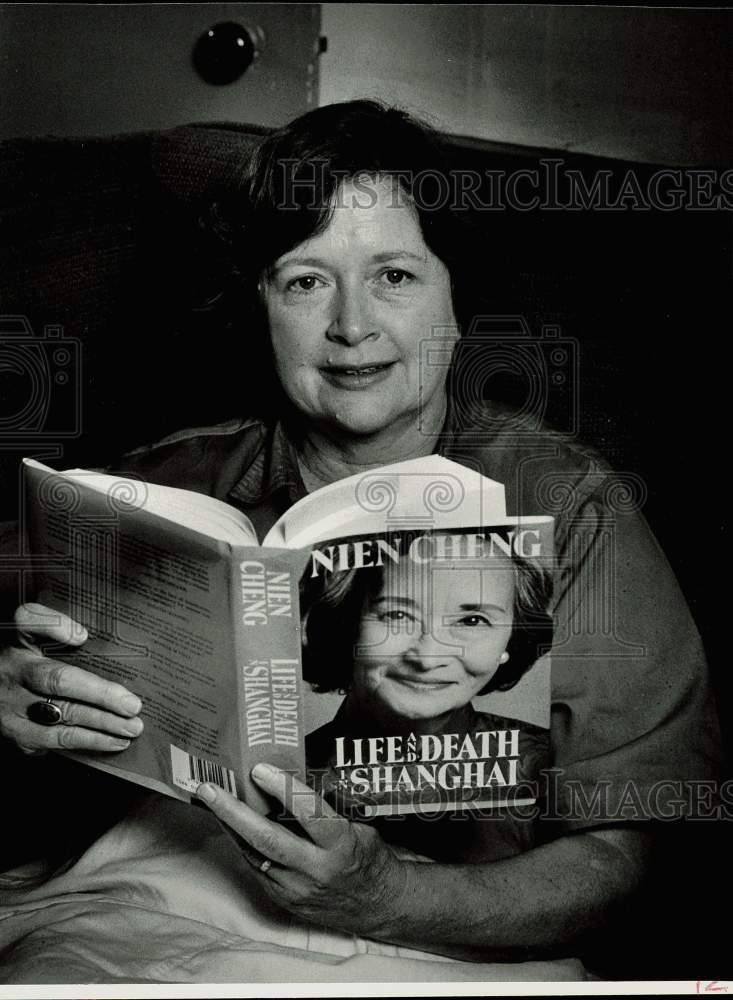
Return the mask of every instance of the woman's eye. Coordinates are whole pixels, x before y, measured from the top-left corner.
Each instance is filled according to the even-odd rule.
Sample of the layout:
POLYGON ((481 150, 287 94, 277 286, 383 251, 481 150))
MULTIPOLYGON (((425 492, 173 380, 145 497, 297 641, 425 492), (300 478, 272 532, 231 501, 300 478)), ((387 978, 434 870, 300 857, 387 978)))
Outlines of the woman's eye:
POLYGON ((463 616, 455 621, 454 624, 465 627, 491 627, 491 623, 488 618, 483 615, 472 613, 463 616))
POLYGON ((321 284, 321 280, 313 275, 303 275, 292 279, 286 283, 286 291, 303 292, 308 292, 312 291, 321 284))
POLYGON ((392 287, 399 287, 407 285, 409 283, 413 276, 401 269, 389 269, 382 272, 382 276, 386 284, 392 287))
POLYGON ((386 609, 378 612, 376 616, 380 622, 398 623, 402 624, 411 620, 411 616, 403 609, 386 609))

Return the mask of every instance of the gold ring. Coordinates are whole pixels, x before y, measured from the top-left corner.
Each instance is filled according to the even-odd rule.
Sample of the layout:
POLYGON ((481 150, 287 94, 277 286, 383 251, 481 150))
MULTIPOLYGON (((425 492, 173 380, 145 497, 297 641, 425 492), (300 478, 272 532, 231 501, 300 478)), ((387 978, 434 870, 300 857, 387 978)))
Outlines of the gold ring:
POLYGON ((261 862, 259 869, 261 872, 266 874, 272 866, 272 860, 266 859, 261 862))

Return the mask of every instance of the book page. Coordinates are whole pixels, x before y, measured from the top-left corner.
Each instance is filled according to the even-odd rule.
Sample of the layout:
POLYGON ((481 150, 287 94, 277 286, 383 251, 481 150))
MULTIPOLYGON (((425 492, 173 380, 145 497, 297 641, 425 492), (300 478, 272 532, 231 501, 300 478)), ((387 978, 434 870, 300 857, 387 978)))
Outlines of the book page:
POLYGON ((343 479, 319 490, 302 499, 283 515, 263 541, 265 546, 305 547, 321 539, 345 536, 408 525, 440 528, 454 527, 463 524, 489 524, 506 516, 505 486, 442 456, 433 455, 390 465, 343 479))
POLYGON ((256 532, 248 518, 235 508, 213 497, 183 489, 155 484, 113 475, 80 469, 57 472, 34 460, 24 459, 24 466, 46 474, 51 482, 80 483, 97 492, 109 497, 111 510, 128 507, 147 510, 179 525, 231 544, 258 544, 256 532))

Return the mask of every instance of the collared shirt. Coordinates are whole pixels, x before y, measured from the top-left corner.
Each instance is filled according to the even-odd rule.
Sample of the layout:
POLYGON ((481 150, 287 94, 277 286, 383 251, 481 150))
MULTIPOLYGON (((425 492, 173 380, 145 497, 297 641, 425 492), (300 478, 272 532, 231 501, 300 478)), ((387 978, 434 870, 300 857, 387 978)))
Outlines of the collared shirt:
MULTIPOLYGON (((551 737, 553 771, 548 776, 544 809, 546 836, 611 822, 695 814, 695 783, 716 778, 720 732, 700 640, 676 580, 639 510, 643 499, 633 479, 616 476, 594 452, 566 435, 535 425, 524 416, 490 403, 465 415, 452 406, 435 450, 504 484, 509 515, 554 515, 556 522, 555 612, 556 634, 552 655, 552 714, 551 737)), ((115 468, 153 482, 192 489, 229 502, 249 515, 261 540, 277 518, 306 492, 299 470, 295 446, 282 423, 269 427, 257 420, 242 420, 207 428, 184 431, 129 454, 115 468)))

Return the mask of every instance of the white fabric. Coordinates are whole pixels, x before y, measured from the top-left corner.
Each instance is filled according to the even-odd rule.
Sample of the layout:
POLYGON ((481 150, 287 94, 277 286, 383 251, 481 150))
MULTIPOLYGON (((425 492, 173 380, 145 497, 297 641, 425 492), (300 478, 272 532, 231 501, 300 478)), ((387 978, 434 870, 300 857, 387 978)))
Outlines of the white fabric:
POLYGON ((0 957, 4 983, 141 983, 474 981, 578 981, 587 977, 579 960, 506 964, 465 963, 307 924, 277 907, 262 892, 253 873, 211 814, 172 799, 150 794, 137 811, 100 838, 71 868, 34 887, 28 868, 0 876, 0 957))

